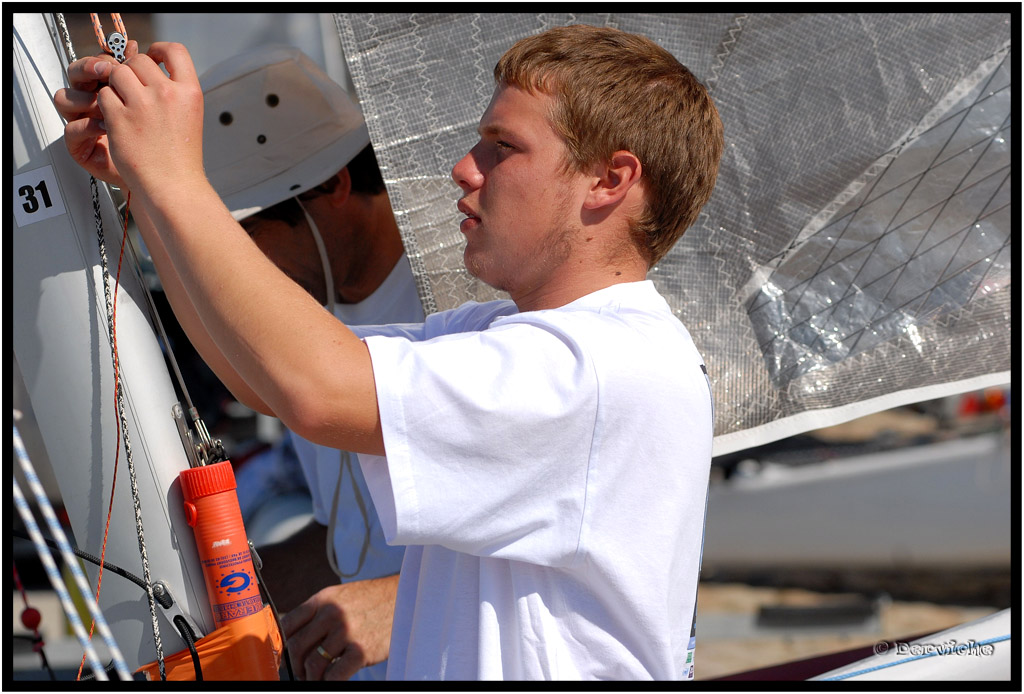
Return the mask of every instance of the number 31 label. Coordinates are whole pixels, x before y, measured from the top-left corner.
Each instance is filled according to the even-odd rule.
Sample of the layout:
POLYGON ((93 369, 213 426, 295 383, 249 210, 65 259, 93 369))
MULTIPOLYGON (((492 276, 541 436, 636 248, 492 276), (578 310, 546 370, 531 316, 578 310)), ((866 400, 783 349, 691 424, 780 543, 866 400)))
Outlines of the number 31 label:
POLYGON ((18 226, 22 227, 49 218, 65 214, 65 207, 60 195, 60 189, 51 166, 47 166, 19 174, 13 177, 13 184, 15 200, 13 207, 18 226))

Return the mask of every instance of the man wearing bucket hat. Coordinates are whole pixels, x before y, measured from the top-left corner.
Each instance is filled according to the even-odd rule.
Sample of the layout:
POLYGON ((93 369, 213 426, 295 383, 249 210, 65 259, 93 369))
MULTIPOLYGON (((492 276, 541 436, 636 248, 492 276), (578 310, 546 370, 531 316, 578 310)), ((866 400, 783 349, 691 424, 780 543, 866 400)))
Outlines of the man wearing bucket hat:
MULTIPOLYGON (((420 322, 423 312, 362 115, 352 98, 296 47, 264 47, 226 60, 208 70, 200 79, 204 94, 204 164, 209 179, 231 212, 270 259, 346 324, 420 322)), ((314 521, 281 543, 261 548, 266 583, 284 611, 283 624, 297 673, 304 678, 340 678, 352 675, 352 668, 387 652, 394 589, 405 548, 388 546, 360 469, 348 453, 317 445, 292 433, 293 442, 313 497, 314 521), (302 557, 302 571, 296 570, 297 557, 302 557)), ((354 679, 384 679, 386 661, 357 671, 354 679)))
MULTIPOLYGON (((422 322, 424 315, 362 114, 352 98, 301 51, 289 46, 269 46, 235 56, 210 68, 201 78, 204 106, 203 145, 205 173, 229 210, 270 260, 346 324, 422 322)), ((395 596, 404 547, 387 545, 362 472, 346 452, 317 445, 290 432, 312 496, 314 520, 284 541, 260 548, 264 579, 283 615, 282 622, 296 676, 305 679, 384 679, 395 596)), ((174 312, 198 351, 239 400, 245 403, 248 390, 212 343, 159 242, 148 244, 174 312)), ((151 224, 142 205, 132 205, 139 225, 151 224)))

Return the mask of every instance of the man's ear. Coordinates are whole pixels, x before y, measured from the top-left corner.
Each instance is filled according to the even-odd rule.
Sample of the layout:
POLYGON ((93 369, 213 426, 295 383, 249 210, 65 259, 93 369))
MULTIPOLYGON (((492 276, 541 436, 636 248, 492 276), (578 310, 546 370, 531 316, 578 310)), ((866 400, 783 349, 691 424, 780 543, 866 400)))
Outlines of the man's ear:
POLYGON ((340 208, 345 205, 352 193, 352 184, 351 177, 347 166, 339 170, 335 177, 337 181, 332 190, 325 196, 330 200, 332 207, 340 208))
POLYGON ((593 210, 618 203, 624 199, 633 186, 639 182, 642 174, 642 167, 638 158, 632 153, 626 150, 621 150, 613 153, 610 159, 607 163, 597 165, 592 179, 592 183, 584 202, 584 208, 593 210))

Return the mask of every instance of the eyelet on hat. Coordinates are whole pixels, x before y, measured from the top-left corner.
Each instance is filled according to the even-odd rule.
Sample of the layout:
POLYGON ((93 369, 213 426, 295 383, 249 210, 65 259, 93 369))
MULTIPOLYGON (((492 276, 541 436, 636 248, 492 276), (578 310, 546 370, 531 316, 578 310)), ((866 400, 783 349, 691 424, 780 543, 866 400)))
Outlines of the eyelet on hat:
POLYGON ((204 93, 204 164, 208 178, 234 216, 239 220, 317 186, 339 171, 370 142, 365 122, 355 100, 298 49, 290 46, 267 46, 228 59, 208 70, 200 79, 204 93))

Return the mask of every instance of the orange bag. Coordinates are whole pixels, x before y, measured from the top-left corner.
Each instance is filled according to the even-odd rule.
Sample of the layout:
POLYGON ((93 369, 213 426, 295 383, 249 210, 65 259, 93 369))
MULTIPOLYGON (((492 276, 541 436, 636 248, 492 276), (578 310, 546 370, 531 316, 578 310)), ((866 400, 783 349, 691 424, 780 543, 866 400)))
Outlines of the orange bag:
MULTIPOLYGON (((278 681, 283 644, 269 605, 260 612, 232 621, 199 640, 195 644, 199 657, 204 681, 211 680, 229 681, 248 680, 278 681)), ((195 681, 195 671, 190 651, 186 649, 164 659, 167 681, 195 681)), ((160 680, 158 661, 154 661, 139 668, 138 672, 144 672, 148 680, 160 680)))

